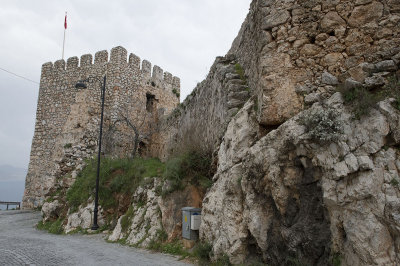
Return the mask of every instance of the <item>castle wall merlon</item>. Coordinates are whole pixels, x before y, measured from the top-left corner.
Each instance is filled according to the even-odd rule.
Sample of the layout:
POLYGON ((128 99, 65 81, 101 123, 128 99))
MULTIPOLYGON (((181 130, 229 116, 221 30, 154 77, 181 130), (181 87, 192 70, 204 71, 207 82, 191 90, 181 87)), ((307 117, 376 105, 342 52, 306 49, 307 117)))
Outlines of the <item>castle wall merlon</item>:
POLYGON ((162 79, 163 81, 163 68, 162 70, 159 66, 155 65, 154 64, 152 75, 153 79, 156 79, 161 81, 162 79))
POLYGON ((92 61, 93 57, 91 54, 84 54, 86 55, 82 55, 80 59, 80 67, 90 67, 92 65, 92 61))
POLYGON ((174 76, 172 80, 172 86, 176 89, 180 89, 180 78, 179 78, 175 76, 174 76))
POLYGON ((167 72, 164 72, 164 82, 168 84, 172 85, 172 81, 173 77, 171 73, 167 72))
POLYGON ((77 69, 79 64, 79 58, 75 56, 73 57, 71 57, 67 59, 67 63, 66 68, 68 70, 77 69))
POLYGON ((54 64, 54 69, 58 71, 63 70, 65 70, 65 60, 61 59, 62 60, 57 60, 54 64))
POLYGON ((133 66, 135 68, 140 69, 140 64, 141 62, 140 57, 139 57, 136 55, 132 53, 129 56, 129 65, 133 66))
POLYGON ((52 73, 53 67, 53 63, 51 62, 46 62, 48 63, 44 63, 42 66, 42 69, 41 70, 42 76, 48 74, 52 73))
POLYGON ((111 51, 110 62, 117 63, 127 63, 127 50, 121 46, 118 46, 111 49, 111 51))
POLYGON ((150 77, 151 75, 151 63, 147 60, 143 60, 142 63, 142 72, 143 72, 145 76, 150 77))
POLYGON ((106 50, 101 50, 103 51, 99 51, 95 53, 95 57, 94 62, 95 65, 99 65, 108 63, 108 51, 106 50))

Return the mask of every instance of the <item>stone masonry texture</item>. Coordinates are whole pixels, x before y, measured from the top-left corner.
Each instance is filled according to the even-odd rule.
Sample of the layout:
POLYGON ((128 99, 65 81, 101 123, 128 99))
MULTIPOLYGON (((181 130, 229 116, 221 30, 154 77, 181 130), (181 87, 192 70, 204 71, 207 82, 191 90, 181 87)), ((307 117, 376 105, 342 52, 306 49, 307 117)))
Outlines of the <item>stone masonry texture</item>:
POLYGON ((314 102, 330 94, 333 85, 322 78, 323 73, 328 73, 336 78, 341 82, 351 79, 362 83, 368 77, 379 71, 373 64, 386 60, 391 61, 396 54, 400 53, 400 35, 399 19, 400 5, 398 0, 367 1, 310 0, 289 1, 255 0, 251 4, 249 13, 229 52, 236 55, 240 64, 242 64, 248 76, 250 88, 254 90, 258 100, 257 111, 258 121, 265 126, 275 126, 279 125, 314 102))
POLYGON ((43 64, 40 85, 36 117, 35 131, 32 143, 30 160, 23 200, 23 208, 33 208, 41 205, 46 194, 59 178, 69 173, 70 177, 63 180, 67 186, 73 183, 77 173, 82 167, 85 159, 93 157, 98 148, 99 121, 100 123, 101 83, 94 78, 103 81, 103 76, 107 76, 105 100, 103 146, 102 152, 110 156, 119 157, 129 156, 133 149, 133 130, 122 120, 125 116, 139 129, 142 136, 139 153, 149 156, 151 143, 150 137, 159 118, 171 112, 179 102, 180 80, 155 65, 151 72, 151 63, 144 59, 140 67, 140 58, 131 53, 127 59, 127 51, 122 47, 116 47, 111 50, 110 59, 107 51, 100 51, 96 53, 94 58, 89 54, 81 56, 80 61, 77 56, 69 58, 66 63, 62 60, 43 64), (75 85, 79 80, 90 78, 95 82, 87 83, 88 88, 83 90, 76 89, 75 85))

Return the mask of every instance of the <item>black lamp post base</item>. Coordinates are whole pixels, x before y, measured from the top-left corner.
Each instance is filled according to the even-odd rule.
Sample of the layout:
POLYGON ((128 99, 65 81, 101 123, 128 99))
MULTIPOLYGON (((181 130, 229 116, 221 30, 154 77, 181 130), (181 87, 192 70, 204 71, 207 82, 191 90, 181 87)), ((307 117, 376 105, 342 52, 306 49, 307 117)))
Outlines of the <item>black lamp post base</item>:
POLYGON ((97 224, 93 224, 91 228, 91 230, 95 230, 94 231, 100 228, 99 227, 97 224))

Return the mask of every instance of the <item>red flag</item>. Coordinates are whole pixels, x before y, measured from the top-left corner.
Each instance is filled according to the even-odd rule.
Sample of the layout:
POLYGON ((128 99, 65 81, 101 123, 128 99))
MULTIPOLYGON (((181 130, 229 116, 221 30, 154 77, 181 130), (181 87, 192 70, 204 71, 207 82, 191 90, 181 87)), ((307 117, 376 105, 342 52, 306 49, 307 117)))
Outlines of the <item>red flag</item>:
POLYGON ((67 12, 65 16, 64 28, 67 29, 67 12))

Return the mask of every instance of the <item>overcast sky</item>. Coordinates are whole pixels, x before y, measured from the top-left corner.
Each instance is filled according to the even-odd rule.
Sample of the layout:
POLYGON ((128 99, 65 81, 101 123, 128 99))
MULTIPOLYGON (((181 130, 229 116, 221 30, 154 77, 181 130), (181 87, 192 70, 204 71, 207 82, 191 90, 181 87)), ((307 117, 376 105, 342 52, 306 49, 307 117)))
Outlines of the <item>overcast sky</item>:
MULTIPOLYGON (((111 1, 77 0, 65 1, 43 0, 2 0, 0 11, 0 67, 39 82, 41 65, 46 62, 53 62, 61 58, 62 50, 64 15, 68 10, 68 28, 66 34, 65 58, 106 50, 121 45, 131 52, 155 64, 181 78, 181 101, 189 94, 198 82, 204 79, 216 56, 225 55, 237 34, 249 8, 251 0, 145 0, 115 0, 111 1)), ((0 165, 7 164, 24 168, 28 167, 30 148, 34 130, 35 116, 39 85, 16 77, 0 70, 0 165)))

